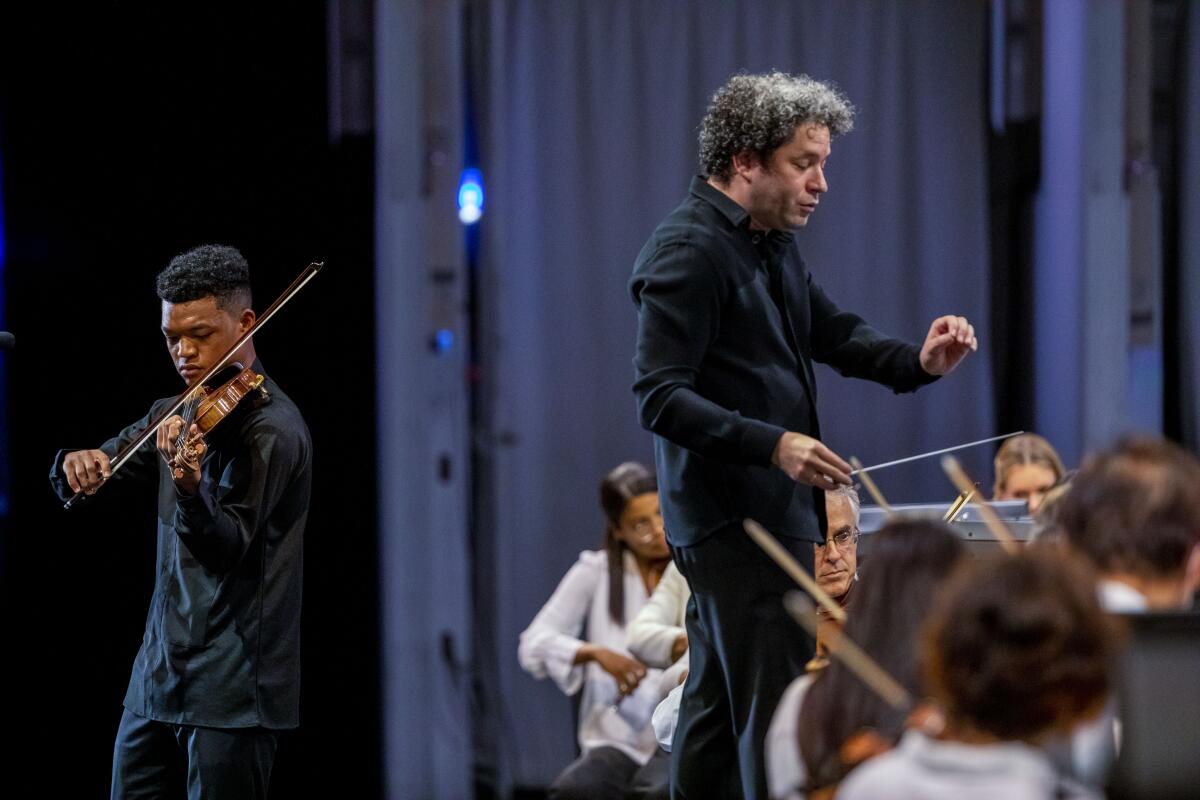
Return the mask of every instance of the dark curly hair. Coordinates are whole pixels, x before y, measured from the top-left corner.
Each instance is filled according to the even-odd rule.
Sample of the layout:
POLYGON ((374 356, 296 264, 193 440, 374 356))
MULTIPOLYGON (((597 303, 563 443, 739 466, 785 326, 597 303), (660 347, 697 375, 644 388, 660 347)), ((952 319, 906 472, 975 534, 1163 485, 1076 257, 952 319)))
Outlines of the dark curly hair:
POLYGON ((236 313, 251 306, 252 300, 248 264, 243 255, 235 247, 209 244, 200 246, 176 256, 156 278, 156 288, 159 298, 170 303, 183 303, 211 296, 215 298, 219 308, 236 313))
POLYGON ((1063 730, 1098 708, 1109 691, 1111 667, 1121 639, 1118 623, 1101 610, 1093 574, 1085 562, 1067 553, 1039 547, 1016 554, 969 561, 954 577, 937 600, 923 640, 922 662, 928 690, 946 711, 948 722, 963 724, 1006 741, 1034 742, 1054 729, 1063 730))
POLYGON ((1076 475, 1068 492, 1057 502, 1055 518, 1070 545, 1091 561, 1102 574, 1126 573, 1152 579, 1175 576, 1184 571, 1192 549, 1200 543, 1200 461, 1179 446, 1162 439, 1129 436, 1110 449, 1089 457, 1076 475))
POLYGON ((806 75, 797 76, 777 71, 765 74, 738 74, 733 76, 713 96, 700 126, 699 141, 699 163, 703 175, 725 182, 732 176, 732 157, 747 151, 755 153, 764 164, 776 149, 791 140, 800 125, 813 123, 827 127, 832 138, 849 132, 853 127, 854 107, 832 84, 815 80, 806 75))

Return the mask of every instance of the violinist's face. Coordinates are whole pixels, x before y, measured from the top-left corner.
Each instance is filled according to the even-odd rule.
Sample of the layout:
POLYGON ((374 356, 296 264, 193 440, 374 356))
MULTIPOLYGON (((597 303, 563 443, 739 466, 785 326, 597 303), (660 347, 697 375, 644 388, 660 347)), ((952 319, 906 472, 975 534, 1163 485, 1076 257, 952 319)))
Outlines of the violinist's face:
POLYGON ((1026 499, 1030 515, 1037 516, 1046 492, 1056 484, 1056 477, 1053 470, 1041 464, 1017 464, 1010 468, 1006 476, 1003 489, 995 495, 997 500, 1026 499))
MULTIPOLYGON (((224 355, 227 351, 254 323, 255 313, 249 309, 235 312, 220 308, 215 297, 211 296, 178 304, 162 301, 162 331, 175 368, 184 380, 190 386, 224 355)), ((247 342, 233 360, 253 361, 252 343, 247 342)))
POLYGON ((670 553, 666 540, 658 495, 655 491, 634 496, 628 501, 620 519, 620 524, 616 531, 617 538, 625 543, 640 561, 655 561, 669 557, 670 553))
POLYGON ((835 599, 845 595, 849 589, 857 569, 857 542, 840 548, 833 539, 839 533, 856 530, 856 522, 850 500, 844 496, 826 493, 827 537, 825 546, 814 545, 814 572, 820 588, 835 599))

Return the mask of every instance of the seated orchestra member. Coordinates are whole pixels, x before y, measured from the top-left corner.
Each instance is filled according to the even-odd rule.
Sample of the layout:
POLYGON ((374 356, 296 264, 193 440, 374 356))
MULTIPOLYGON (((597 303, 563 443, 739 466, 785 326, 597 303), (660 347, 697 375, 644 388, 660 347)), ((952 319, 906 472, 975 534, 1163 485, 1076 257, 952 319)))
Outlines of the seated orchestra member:
POLYGON ((995 482, 993 492, 994 500, 1026 500, 1030 515, 1037 516, 1045 494, 1061 480, 1066 472, 1059 456, 1047 440, 1037 434, 1026 433, 1005 440, 997 452, 994 461, 995 482))
MULTIPOLYGON (((660 701, 675 689, 680 688, 688 673, 687 637, 684 625, 685 608, 691 593, 686 581, 673 562, 667 566, 658 585, 649 599, 629 625, 626 646, 632 655, 650 667, 664 668, 659 683, 660 701)), ((642 771, 643 782, 639 796, 647 800, 666 800, 669 796, 669 780, 670 760, 668 743, 666 748, 660 746, 642 771)), ((652 721, 655 726, 656 735, 664 715, 656 708, 652 721)), ((677 692, 676 703, 671 713, 677 713, 677 692)))
POLYGON ((687 635, 684 625, 685 609, 691 593, 686 580, 672 562, 664 572, 661 580, 647 603, 638 613, 628 628, 627 647, 634 656, 649 666, 663 668, 671 667, 683 661, 687 650, 687 635))
MULTIPOLYGON (((855 488, 844 486, 826 493, 827 534, 824 545, 814 544, 814 575, 820 588, 844 608, 848 607, 852 590, 858 578, 857 551, 860 500, 855 488)), ((823 631, 830 627, 840 627, 840 623, 831 616, 824 606, 817 604, 819 624, 814 656, 806 666, 806 673, 824 668, 828 662, 828 652, 823 631)))
POLYGON ((601 483, 600 500, 606 519, 604 552, 584 551, 520 638, 518 654, 522 667, 536 678, 551 677, 567 695, 583 690, 579 710, 578 741, 582 755, 559 775, 549 789, 549 798, 624 798, 654 778, 640 774, 657 748, 649 720, 659 697, 660 670, 649 669, 625 651, 626 626, 644 605, 671 560, 660 515, 656 479, 643 465, 628 462, 612 470, 601 483))
MULTIPOLYGON (((841 486, 825 493, 827 536, 825 545, 814 544, 814 571, 819 587, 846 608, 852 588, 857 579, 857 544, 860 501, 856 491, 851 487, 841 486)), ((664 751, 670 751, 682 693, 682 684, 673 688, 655 712, 654 719, 656 737, 664 751)), ((818 637, 817 655, 807 666, 809 671, 823 667, 823 643, 818 637)), ((839 624, 823 612, 819 611, 821 626, 839 624)), ((685 596, 682 605, 687 605, 685 596)))
POLYGON ((1090 569, 1070 555, 1043 547, 964 563, 937 600, 923 637, 921 656, 926 688, 944 715, 944 726, 937 736, 909 729, 895 749, 869 760, 850 773, 837 791, 839 800, 1014 798, 1025 800, 1099 797, 1062 777, 1040 745, 1053 736, 1066 734, 1098 713, 1106 701, 1118 638, 1117 627, 1100 607, 1090 569))
POLYGON ((1088 458, 1056 508, 1056 519, 1070 548, 1087 558, 1100 574, 1101 601, 1109 612, 1130 612, 1186 608, 1191 606, 1193 593, 1200 587, 1200 462, 1180 447, 1162 439, 1126 438, 1114 447, 1088 458))
MULTIPOLYGON (((963 557, 966 550, 959 537, 938 521, 894 521, 874 535, 871 558, 863 568, 863 586, 857 590, 853 610, 844 632, 915 696, 919 696, 918 635, 939 586, 963 557)), ((849 769, 842 762, 841 751, 844 744, 862 729, 871 729, 889 744, 894 744, 902 734, 905 718, 866 687, 844 664, 835 658, 823 671, 796 679, 783 695, 769 729, 766 748, 769 795, 778 800, 820 795, 819 789, 835 786, 849 769)))
MULTIPOLYGON (((1067 547, 1090 561, 1099 574, 1100 604, 1111 613, 1136 613, 1190 608, 1200 579, 1200 461, 1179 447, 1163 439, 1127 438, 1110 449, 1089 457, 1054 510, 1054 522, 1067 547)), ((1094 785, 1103 785, 1117 756, 1117 709, 1114 701, 1100 718, 1076 731, 1070 742, 1069 764, 1074 775, 1094 785)))

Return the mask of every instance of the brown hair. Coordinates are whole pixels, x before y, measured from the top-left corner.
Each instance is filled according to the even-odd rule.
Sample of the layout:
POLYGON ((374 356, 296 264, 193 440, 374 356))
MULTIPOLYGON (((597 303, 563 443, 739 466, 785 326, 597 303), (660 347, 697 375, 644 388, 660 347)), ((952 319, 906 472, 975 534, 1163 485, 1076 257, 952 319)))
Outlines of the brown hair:
POLYGON ((1042 436, 1032 433, 1024 433, 1004 441, 994 457, 994 479, 993 496, 1000 494, 1004 489, 1009 472, 1013 467, 1032 464, 1046 467, 1054 473, 1056 483, 1062 479, 1065 471, 1062 461, 1052 445, 1042 436))
POLYGON ((1055 518, 1071 546, 1090 560, 1101 573, 1126 573, 1150 578, 1176 575, 1185 568, 1191 551, 1200 541, 1200 461, 1177 445, 1165 440, 1147 437, 1127 437, 1111 449, 1089 457, 1074 478, 1067 494, 1057 503, 1055 518))
POLYGON ((1119 640, 1119 627, 1101 610, 1093 575, 1085 563, 1069 554, 1044 547, 966 562, 938 598, 923 639, 922 662, 928 690, 941 704, 950 720, 1004 740, 1034 741, 1053 729, 1065 729, 1097 708, 1109 690, 1111 666, 1119 640))
POLYGON ((609 591, 609 611, 611 619, 618 625, 624 625, 624 554, 628 546, 615 535, 621 524, 621 518, 629 501, 639 495, 657 492, 657 482, 653 473, 642 464, 635 462, 625 462, 610 471, 601 482, 599 490, 601 506, 606 518, 603 546, 607 556, 609 591))

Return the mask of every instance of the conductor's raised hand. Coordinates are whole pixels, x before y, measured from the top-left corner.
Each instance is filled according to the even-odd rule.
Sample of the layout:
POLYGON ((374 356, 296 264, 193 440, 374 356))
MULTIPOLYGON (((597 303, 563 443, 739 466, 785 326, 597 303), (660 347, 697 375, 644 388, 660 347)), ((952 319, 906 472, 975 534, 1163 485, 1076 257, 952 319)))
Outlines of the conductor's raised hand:
POLYGON ((964 317, 950 315, 937 318, 932 323, 920 353, 920 365, 930 375, 945 375, 954 369, 968 353, 977 350, 978 344, 973 326, 964 317))
POLYGON ((780 438, 771 461, 795 481, 827 490, 834 490, 839 485, 851 485, 850 472, 852 468, 848 463, 818 440, 803 434, 787 432, 780 438))
POLYGON ((68 484, 74 492, 84 491, 88 495, 92 494, 112 475, 109 456, 101 449, 72 451, 64 457, 62 468, 68 484))

